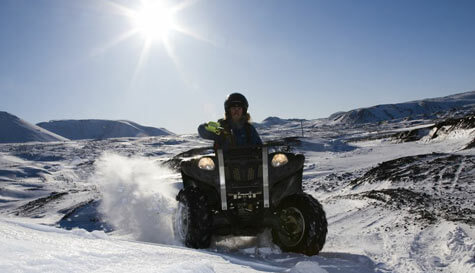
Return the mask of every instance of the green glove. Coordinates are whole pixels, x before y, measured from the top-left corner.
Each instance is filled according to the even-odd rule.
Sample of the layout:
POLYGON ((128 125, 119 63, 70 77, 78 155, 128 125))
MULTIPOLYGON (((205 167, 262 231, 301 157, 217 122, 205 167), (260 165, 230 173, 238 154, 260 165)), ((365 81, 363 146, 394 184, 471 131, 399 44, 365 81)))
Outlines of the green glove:
POLYGON ((223 129, 218 122, 209 121, 205 126, 205 129, 219 136, 223 129))

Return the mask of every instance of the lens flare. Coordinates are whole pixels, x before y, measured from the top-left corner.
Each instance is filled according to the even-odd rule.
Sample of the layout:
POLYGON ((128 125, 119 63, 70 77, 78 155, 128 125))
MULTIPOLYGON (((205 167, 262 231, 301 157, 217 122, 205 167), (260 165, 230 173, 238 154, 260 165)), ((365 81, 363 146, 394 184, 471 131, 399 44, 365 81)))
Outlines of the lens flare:
POLYGON ((135 28, 143 35, 146 40, 166 40, 170 31, 176 28, 175 19, 175 14, 174 10, 163 5, 162 2, 156 2, 152 3, 148 2, 145 2, 142 7, 133 14, 132 18, 135 28))

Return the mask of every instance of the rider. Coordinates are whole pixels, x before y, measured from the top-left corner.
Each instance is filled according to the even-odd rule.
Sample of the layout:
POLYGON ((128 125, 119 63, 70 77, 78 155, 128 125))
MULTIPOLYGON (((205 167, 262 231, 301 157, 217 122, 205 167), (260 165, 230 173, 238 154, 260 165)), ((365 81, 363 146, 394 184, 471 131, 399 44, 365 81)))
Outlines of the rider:
POLYGON ((232 147, 248 145, 262 145, 261 139, 255 128, 250 123, 250 114, 247 112, 248 108, 248 102, 244 95, 237 93, 233 93, 228 95, 224 103, 225 114, 225 118, 217 121, 219 122, 210 122, 202 124, 198 127, 198 132, 201 137, 210 140, 214 140, 215 149, 221 148, 226 149, 232 147))

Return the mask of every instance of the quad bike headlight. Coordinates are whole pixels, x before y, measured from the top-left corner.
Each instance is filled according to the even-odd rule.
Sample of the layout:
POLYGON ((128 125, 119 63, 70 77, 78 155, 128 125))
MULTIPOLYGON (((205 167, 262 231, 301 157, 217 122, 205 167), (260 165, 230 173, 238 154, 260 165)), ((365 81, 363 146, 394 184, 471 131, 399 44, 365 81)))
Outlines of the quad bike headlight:
POLYGON ((279 167, 284 165, 288 163, 288 159, 286 155, 281 153, 280 153, 273 155, 272 161, 271 163, 273 167, 279 167))
POLYGON ((215 165, 213 160, 211 158, 207 157, 204 157, 200 159, 198 163, 198 166, 200 169, 207 170, 211 171, 215 169, 215 165))

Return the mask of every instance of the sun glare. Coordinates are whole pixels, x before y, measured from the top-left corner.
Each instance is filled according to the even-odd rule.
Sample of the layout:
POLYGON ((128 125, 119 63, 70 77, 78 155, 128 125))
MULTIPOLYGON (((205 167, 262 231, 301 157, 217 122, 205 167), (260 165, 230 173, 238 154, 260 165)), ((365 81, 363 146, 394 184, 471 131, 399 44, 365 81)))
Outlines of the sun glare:
POLYGON ((142 34, 145 39, 154 41, 158 40, 162 41, 167 39, 169 32, 175 28, 174 16, 174 12, 172 9, 165 6, 161 2, 157 1, 158 2, 144 2, 141 8, 135 12, 132 16, 133 21, 136 28, 138 32, 142 34))
POLYGON ((109 5, 120 14, 127 18, 131 24, 131 28, 109 43, 103 48, 99 48, 96 52, 104 52, 108 49, 130 38, 138 36, 143 40, 143 45, 132 80, 134 82, 142 66, 148 60, 150 49, 155 45, 159 45, 163 47, 176 66, 179 68, 178 61, 173 49, 172 40, 169 36, 175 32, 204 42, 213 43, 205 39, 194 32, 179 24, 176 21, 175 15, 199 0, 184 0, 177 4, 171 6, 171 1, 163 0, 142 0, 130 1, 129 4, 134 2, 138 5, 134 8, 117 3, 116 0, 105 0, 109 5))

